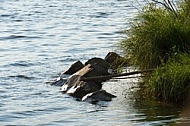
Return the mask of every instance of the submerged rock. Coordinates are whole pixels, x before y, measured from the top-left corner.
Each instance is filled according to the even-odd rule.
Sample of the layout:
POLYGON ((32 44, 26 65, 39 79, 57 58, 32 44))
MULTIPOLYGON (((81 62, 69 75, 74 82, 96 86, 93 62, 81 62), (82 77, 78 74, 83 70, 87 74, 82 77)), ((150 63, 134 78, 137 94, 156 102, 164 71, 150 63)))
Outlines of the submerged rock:
POLYGON ((49 84, 52 86, 62 86, 67 80, 67 79, 69 76, 63 73, 61 73, 58 77, 58 78, 49 84))
POLYGON ((113 97, 114 99, 116 96, 109 93, 104 90, 99 90, 94 92, 93 92, 86 95, 82 98, 82 101, 86 101, 92 103, 97 103, 99 101, 111 101, 113 97))
POLYGON ((50 84, 53 86, 61 86, 67 81, 62 78, 60 78, 50 84))

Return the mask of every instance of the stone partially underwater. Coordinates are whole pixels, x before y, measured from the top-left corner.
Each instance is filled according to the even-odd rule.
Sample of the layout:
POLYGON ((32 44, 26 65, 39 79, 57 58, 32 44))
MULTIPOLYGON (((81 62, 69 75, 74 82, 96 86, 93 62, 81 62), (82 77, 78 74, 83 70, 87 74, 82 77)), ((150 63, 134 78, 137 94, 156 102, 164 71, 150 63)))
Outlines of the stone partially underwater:
POLYGON ((107 92, 104 90, 100 90, 90 93, 86 94, 88 95, 83 96, 82 101, 86 101, 92 103, 97 103, 99 101, 111 101, 113 97, 114 99, 116 96, 107 92))
POLYGON ((79 61, 78 61, 71 65, 71 67, 66 71, 62 74, 69 74, 70 76, 66 81, 60 77, 54 82, 53 81, 52 85, 58 85, 62 86, 61 89, 62 92, 74 97, 82 101, 87 101, 91 103, 96 103, 99 101, 111 101, 113 97, 114 98, 117 97, 112 94, 109 93, 102 89, 102 82, 107 81, 105 80, 94 80, 96 81, 91 80, 85 81, 86 80, 81 80, 81 78, 92 77, 97 76, 101 76, 110 75, 110 73, 108 73, 108 69, 110 69, 111 63, 112 62, 116 59, 118 55, 112 52, 109 52, 105 59, 97 58, 93 58, 87 61, 84 65, 79 61))

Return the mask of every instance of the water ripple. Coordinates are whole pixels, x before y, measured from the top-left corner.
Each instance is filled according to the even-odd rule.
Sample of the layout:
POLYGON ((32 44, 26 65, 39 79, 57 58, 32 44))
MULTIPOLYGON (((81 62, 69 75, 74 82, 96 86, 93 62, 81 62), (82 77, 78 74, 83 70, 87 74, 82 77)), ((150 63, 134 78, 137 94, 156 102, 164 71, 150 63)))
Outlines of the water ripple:
POLYGON ((12 75, 8 77, 13 78, 25 79, 30 80, 35 78, 33 77, 29 77, 25 75, 12 75))
POLYGON ((27 61, 18 61, 14 63, 11 63, 8 65, 13 66, 18 66, 21 67, 19 66, 26 67, 33 66, 34 64, 27 61))
POLYGON ((26 39, 34 39, 38 38, 38 39, 42 37, 36 36, 31 36, 17 35, 11 35, 7 37, 0 37, 0 40, 4 40, 17 39, 25 38, 26 39))
MULTIPOLYGON (((128 27, 127 22, 135 15, 138 10, 133 7, 133 5, 138 6, 135 0, 82 0, 49 0, 1 0, 0 3, 0 52, 0 101, 0 125, 87 125, 96 125, 113 126, 117 125, 124 126, 137 123, 145 125, 150 125, 154 123, 169 124, 175 117, 163 115, 163 118, 152 115, 151 119, 155 118, 155 120, 148 120, 150 116, 146 115, 149 110, 150 106, 146 106, 146 102, 135 108, 134 100, 129 94, 124 96, 121 93, 127 90, 129 85, 127 81, 121 82, 120 81, 107 83, 107 81, 104 85, 105 90, 118 96, 114 101, 107 103, 99 103, 99 106, 77 101, 68 95, 59 93, 61 87, 44 84, 49 80, 55 79, 55 76, 67 69, 73 63, 78 60, 85 62, 90 58, 95 57, 99 57, 104 58, 109 51, 113 51, 115 45, 120 37, 120 30, 124 27, 128 27)), ((163 111, 164 107, 154 110, 154 107, 150 107, 156 112, 163 111)), ((178 113, 174 111, 173 115, 178 115, 178 113)), ((167 115, 172 115, 168 110, 167 115)), ((175 106, 171 110, 176 111, 175 106)), ((143 0, 138 3, 142 4, 143 0)))

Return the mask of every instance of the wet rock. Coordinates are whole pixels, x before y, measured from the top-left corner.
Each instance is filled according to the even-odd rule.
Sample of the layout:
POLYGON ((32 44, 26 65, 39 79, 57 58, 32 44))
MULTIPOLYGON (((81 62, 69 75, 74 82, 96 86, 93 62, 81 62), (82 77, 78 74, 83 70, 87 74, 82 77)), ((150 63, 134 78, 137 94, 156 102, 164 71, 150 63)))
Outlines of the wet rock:
POLYGON ((90 71, 83 76, 84 77, 89 77, 98 76, 109 75, 110 73, 109 74, 108 69, 106 69, 100 65, 98 64, 92 64, 94 65, 90 64, 91 71, 90 71))
POLYGON ((95 58, 97 57, 93 58, 92 58, 88 60, 85 64, 85 65, 90 64, 95 65, 96 64, 103 67, 104 69, 108 69, 109 67, 109 63, 103 59, 99 58, 95 58))
POLYGON ((120 67, 127 66, 129 62, 129 59, 127 59, 118 55, 118 54, 114 52, 110 52, 106 55, 105 60, 106 61, 110 64, 109 68, 113 70, 113 71, 118 69, 118 67, 120 67))
POLYGON ((86 77, 99 76, 110 74, 107 71, 97 64, 91 65, 93 64, 88 64, 80 70, 75 73, 72 75, 71 76, 62 87, 62 91, 68 94, 78 98, 82 98, 85 95, 91 92, 97 91, 101 89, 102 87, 102 82, 96 82, 90 81, 86 82, 84 81, 80 81, 81 76, 82 77, 86 77))
POLYGON ((57 77, 58 78, 48 84, 52 85, 50 86, 60 86, 64 85, 64 83, 68 80, 66 79, 70 76, 63 73, 62 73, 57 77))
POLYGON ((49 85, 53 86, 61 86, 67 81, 65 79, 61 78, 60 78, 56 80, 49 85))
POLYGON ((106 61, 109 63, 112 63, 116 61, 118 59, 122 57, 118 55, 118 54, 114 52, 110 52, 106 55, 105 60, 106 61))
POLYGON ((72 75, 73 74, 84 67, 84 66, 81 61, 78 61, 76 62, 70 66, 70 68, 66 71, 63 73, 66 74, 72 75))
POLYGON ((105 57, 105 60, 100 58, 92 58, 87 61, 84 66, 80 61, 78 61, 71 65, 71 67, 65 72, 60 75, 66 75, 68 75, 66 74, 72 75, 66 79, 66 81, 60 76, 59 77, 52 85, 60 85, 62 86, 61 89, 62 92, 68 94, 77 98, 83 101, 89 101, 92 103, 94 103, 100 101, 111 101, 115 96, 109 93, 104 90, 102 90, 102 82, 108 80, 106 79, 100 79, 96 80, 90 79, 86 79, 84 78, 99 76, 110 75, 110 73, 108 71, 109 67, 110 69, 110 64, 112 61, 115 62, 115 60, 120 56, 115 53, 111 52, 105 57))
POLYGON ((72 88, 70 87, 74 87, 73 86, 78 84, 80 81, 81 75, 72 75, 63 85, 61 89, 61 91, 65 93, 70 89, 72 88))
POLYGON ((102 87, 102 85, 99 85, 94 82, 90 82, 78 81, 78 83, 71 87, 66 93, 70 95, 81 99, 82 97, 89 93, 100 90, 102 87))
POLYGON ((99 101, 111 101, 113 97, 114 99, 116 96, 109 93, 104 90, 99 90, 91 93, 89 93, 82 98, 82 101, 86 101, 92 103, 97 103, 99 101))

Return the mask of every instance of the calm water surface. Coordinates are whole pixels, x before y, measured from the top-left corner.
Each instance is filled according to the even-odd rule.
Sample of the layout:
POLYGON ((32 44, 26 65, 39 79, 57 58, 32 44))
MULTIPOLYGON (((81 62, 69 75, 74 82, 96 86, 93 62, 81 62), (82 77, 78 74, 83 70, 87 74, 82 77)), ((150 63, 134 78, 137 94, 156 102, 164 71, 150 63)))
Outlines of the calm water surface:
MULTIPOLYGON (((104 58, 109 51, 113 51, 115 45, 121 37, 119 33, 122 28, 127 27, 127 22, 136 14, 137 10, 140 6, 136 1, 130 0, 41 0, 0 0, 0 80, 0 125, 66 125, 94 126, 98 125, 113 126, 141 125, 145 126, 150 125, 167 125, 176 121, 181 122, 185 119, 187 123, 190 117, 181 118, 181 109, 173 105, 168 105, 160 103, 150 102, 140 99, 134 97, 131 86, 135 86, 132 82, 137 82, 138 80, 132 79, 117 81, 112 81, 104 83, 104 89, 118 96, 112 102, 101 102, 96 105, 77 101, 73 98, 65 94, 59 93, 60 87, 52 86, 45 83, 52 80, 57 77, 59 73, 65 70, 74 62, 78 60, 84 62, 90 58, 95 57, 99 57, 104 58)), ((139 1, 140 5, 144 4, 143 0, 139 1)))

